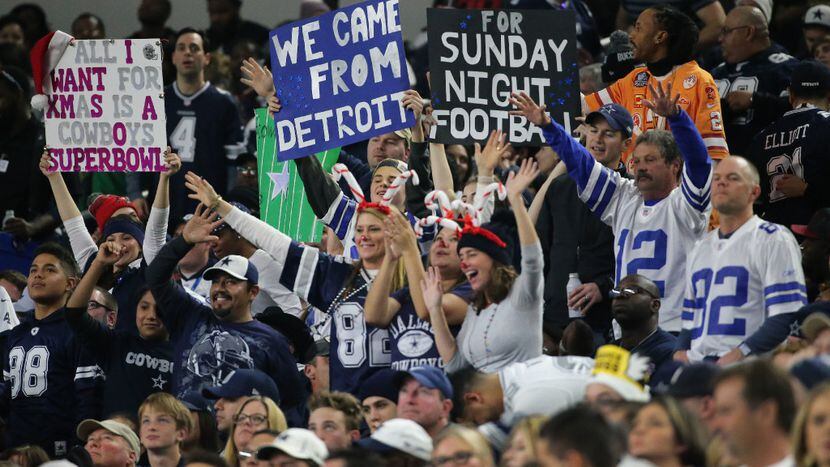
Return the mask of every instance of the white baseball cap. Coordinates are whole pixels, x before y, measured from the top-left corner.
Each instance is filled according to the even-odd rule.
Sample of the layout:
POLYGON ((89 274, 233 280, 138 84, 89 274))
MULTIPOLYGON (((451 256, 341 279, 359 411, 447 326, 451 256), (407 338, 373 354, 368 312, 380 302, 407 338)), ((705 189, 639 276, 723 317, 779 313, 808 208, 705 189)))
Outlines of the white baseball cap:
POLYGON ((811 26, 819 26, 830 29, 830 5, 820 4, 812 7, 807 10, 804 17, 803 24, 804 27, 811 26))
POLYGON ((319 466, 323 464, 329 453, 323 441, 318 438, 313 432, 306 429, 298 428, 291 428, 282 432, 270 445, 262 447, 257 451, 257 459, 262 460, 267 460, 274 455, 278 453, 283 453, 297 459, 310 461, 319 466))
POLYGON ((417 423, 409 419, 395 418, 386 421, 368 438, 358 441, 358 445, 369 450, 379 452, 387 452, 394 449, 426 461, 430 460, 433 447, 432 439, 426 431, 417 423))
POLYGON ((258 284, 258 273, 257 269, 248 259, 243 256, 237 255, 228 255, 215 263, 212 267, 208 268, 203 274, 204 280, 214 280, 216 274, 225 273, 237 279, 247 281, 253 284, 258 284))

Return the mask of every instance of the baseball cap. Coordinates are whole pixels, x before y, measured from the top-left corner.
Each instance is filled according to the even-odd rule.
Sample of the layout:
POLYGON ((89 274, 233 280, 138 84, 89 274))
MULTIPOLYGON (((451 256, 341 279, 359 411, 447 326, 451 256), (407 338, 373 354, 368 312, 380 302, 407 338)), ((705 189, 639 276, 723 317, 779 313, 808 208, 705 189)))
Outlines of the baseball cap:
POLYGON ((693 397, 709 396, 713 394, 713 380, 720 370, 715 364, 708 362, 700 362, 678 368, 672 376, 668 387, 665 393, 670 396, 679 399, 693 397))
POLYGON ((258 272, 255 266, 245 257, 238 255, 229 255, 218 261, 211 267, 206 270, 203 274, 203 279, 213 281, 219 273, 225 273, 239 280, 246 280, 252 284, 258 284, 258 272))
POLYGON ((211 404, 204 398, 200 392, 193 390, 189 390, 180 400, 189 411, 209 412, 211 404))
POLYGON ((808 391, 817 385, 830 379, 830 369, 824 356, 822 356, 801 361, 793 365, 790 369, 790 374, 796 378, 808 391))
POLYGON ((93 432, 99 429, 104 429, 126 440, 132 451, 138 455, 140 454, 140 442, 138 437, 134 431, 127 426, 114 420, 106 420, 100 421, 92 419, 86 419, 79 423, 76 430, 78 438, 85 441, 93 432))
POLYGON ((611 128, 617 131, 622 131, 626 137, 630 137, 633 133, 633 120, 631 115, 627 109, 619 104, 614 103, 604 105, 597 110, 588 114, 586 117, 585 122, 589 124, 600 116, 605 119, 611 128))
POLYGON ((808 238, 830 241, 830 208, 822 208, 814 213, 807 225, 795 224, 791 225, 791 229, 795 233, 808 238))
POLYGON ((433 447, 432 439, 426 431, 417 423, 411 420, 398 418, 385 421, 369 438, 362 439, 356 443, 367 450, 378 452, 400 451, 426 461, 430 460, 433 447))
POLYGON ((322 465, 329 454, 325 444, 312 432, 306 429, 298 428, 289 428, 281 433, 270 445, 262 447, 257 451, 257 459, 263 460, 267 460, 275 454, 281 452, 298 459, 311 461, 317 465, 322 465))
POLYGON ((397 372, 390 369, 386 368, 378 371, 373 374, 362 383, 358 392, 358 400, 362 402, 367 398, 373 396, 382 397, 390 400, 397 404, 398 396, 398 389, 395 383, 397 372))
POLYGON ((807 10, 804 17, 803 22, 803 27, 812 26, 821 26, 830 29, 830 6, 822 4, 811 7, 807 10))
POLYGON ((448 378, 442 370, 436 367, 426 366, 420 366, 404 371, 398 371, 394 378, 394 388, 400 389, 407 377, 412 377, 423 386, 432 389, 438 389, 446 399, 452 399, 453 395, 453 391, 452 386, 448 378))
POLYGON ((804 60, 794 67, 791 73, 790 83, 789 88, 791 93, 799 96, 810 95, 824 92, 825 94, 830 87, 830 69, 822 63, 810 60, 804 60))
MULTIPOLYGON (((229 204, 230 204, 246 214, 251 214, 251 210, 246 206, 240 202, 236 201, 230 201, 229 204)), ((229 227, 227 223, 223 222, 217 227, 213 230, 213 234, 216 235, 224 229, 229 227)), ((217 216, 217 220, 221 220, 222 218, 221 216, 217 216)))
POLYGON ((273 379, 263 372, 256 369, 237 369, 224 384, 202 388, 202 394, 206 399, 235 398, 246 396, 257 395, 265 396, 271 399, 276 403, 279 403, 280 397, 278 389, 273 379))
POLYGON ((801 333, 808 341, 812 341, 825 329, 830 328, 830 318, 826 313, 818 311, 820 312, 814 312, 807 317, 801 324, 801 333))

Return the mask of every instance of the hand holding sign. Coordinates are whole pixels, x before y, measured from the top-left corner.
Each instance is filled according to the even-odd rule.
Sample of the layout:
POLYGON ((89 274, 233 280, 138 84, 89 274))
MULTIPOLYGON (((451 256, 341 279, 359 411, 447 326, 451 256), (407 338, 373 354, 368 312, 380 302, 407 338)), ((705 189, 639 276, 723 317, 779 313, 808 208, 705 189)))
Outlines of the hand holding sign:
POLYGON ((167 169, 166 171, 161 173, 161 176, 171 177, 177 173, 181 169, 182 165, 181 159, 176 153, 172 151, 172 147, 168 146, 165 152, 164 159, 164 164, 167 169))
POLYGON ((54 163, 50 155, 48 147, 46 149, 45 147, 39 162, 39 168, 42 174, 48 178, 60 176, 58 172, 55 170, 54 163))

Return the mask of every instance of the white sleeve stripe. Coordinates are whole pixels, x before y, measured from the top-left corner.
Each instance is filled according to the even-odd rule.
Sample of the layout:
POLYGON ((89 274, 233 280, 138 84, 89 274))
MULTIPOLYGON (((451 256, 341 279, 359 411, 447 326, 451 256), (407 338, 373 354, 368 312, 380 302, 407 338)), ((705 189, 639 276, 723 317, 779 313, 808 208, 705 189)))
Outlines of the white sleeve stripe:
POLYGON ((338 196, 334 202, 330 205, 329 209, 321 220, 324 224, 329 224, 332 222, 333 218, 336 213, 341 202, 343 197, 345 197, 344 193, 340 192, 338 196))
POLYGON ((717 147, 726 148, 728 147, 725 138, 719 137, 708 137, 703 139, 704 143, 707 148, 717 147))
POLYGON ((693 183, 689 177, 689 176, 684 163, 684 167, 682 171, 682 178, 681 180, 693 194, 698 194, 702 196, 708 192, 711 185, 712 179, 712 172, 710 169, 710 173, 707 178, 706 182, 703 187, 698 187, 693 183))
POLYGON ((600 164, 595 164, 591 171, 589 179, 584 188, 579 194, 580 199, 585 203, 589 199, 592 192, 600 177, 601 173, 601 168, 600 164))
POLYGON ((599 91, 598 91, 597 95, 603 106, 604 105, 610 104, 614 102, 609 93, 607 89, 603 89, 599 91))
POLYGON ((312 283, 313 274, 318 262, 318 251, 314 248, 306 247, 303 250, 293 288, 300 297, 307 300, 312 283))
POLYGON ((94 371, 100 369, 98 365, 93 365, 91 366, 81 366, 77 367, 76 372, 77 373, 92 371, 94 371))

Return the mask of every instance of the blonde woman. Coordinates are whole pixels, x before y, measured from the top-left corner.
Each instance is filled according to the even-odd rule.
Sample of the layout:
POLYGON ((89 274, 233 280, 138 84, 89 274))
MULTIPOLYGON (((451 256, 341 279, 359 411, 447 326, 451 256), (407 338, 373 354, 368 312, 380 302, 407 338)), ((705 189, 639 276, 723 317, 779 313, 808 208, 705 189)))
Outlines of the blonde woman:
POLYGON ((797 466, 802 467, 810 466, 821 467, 830 466, 830 384, 825 383, 811 390, 806 401, 801 407, 793 425, 793 451, 797 466))
POLYGON ((541 426, 548 418, 539 416, 525 418, 516 423, 510 435, 507 447, 502 456, 501 463, 501 467, 522 467, 529 463, 537 461, 536 444, 541 426))
POLYGON ((495 467, 491 449, 484 437, 476 430, 459 425, 449 425, 433 440, 432 467, 439 467, 466 466, 473 467, 495 467))
POLYGON ((288 428, 285 416, 274 401, 267 397, 261 396, 251 396, 246 399, 234 416, 234 420, 228 440, 224 450, 224 458, 230 467, 238 467, 240 463, 240 454, 249 455, 248 444, 255 432, 262 430, 272 430, 278 432, 284 431, 288 428))

